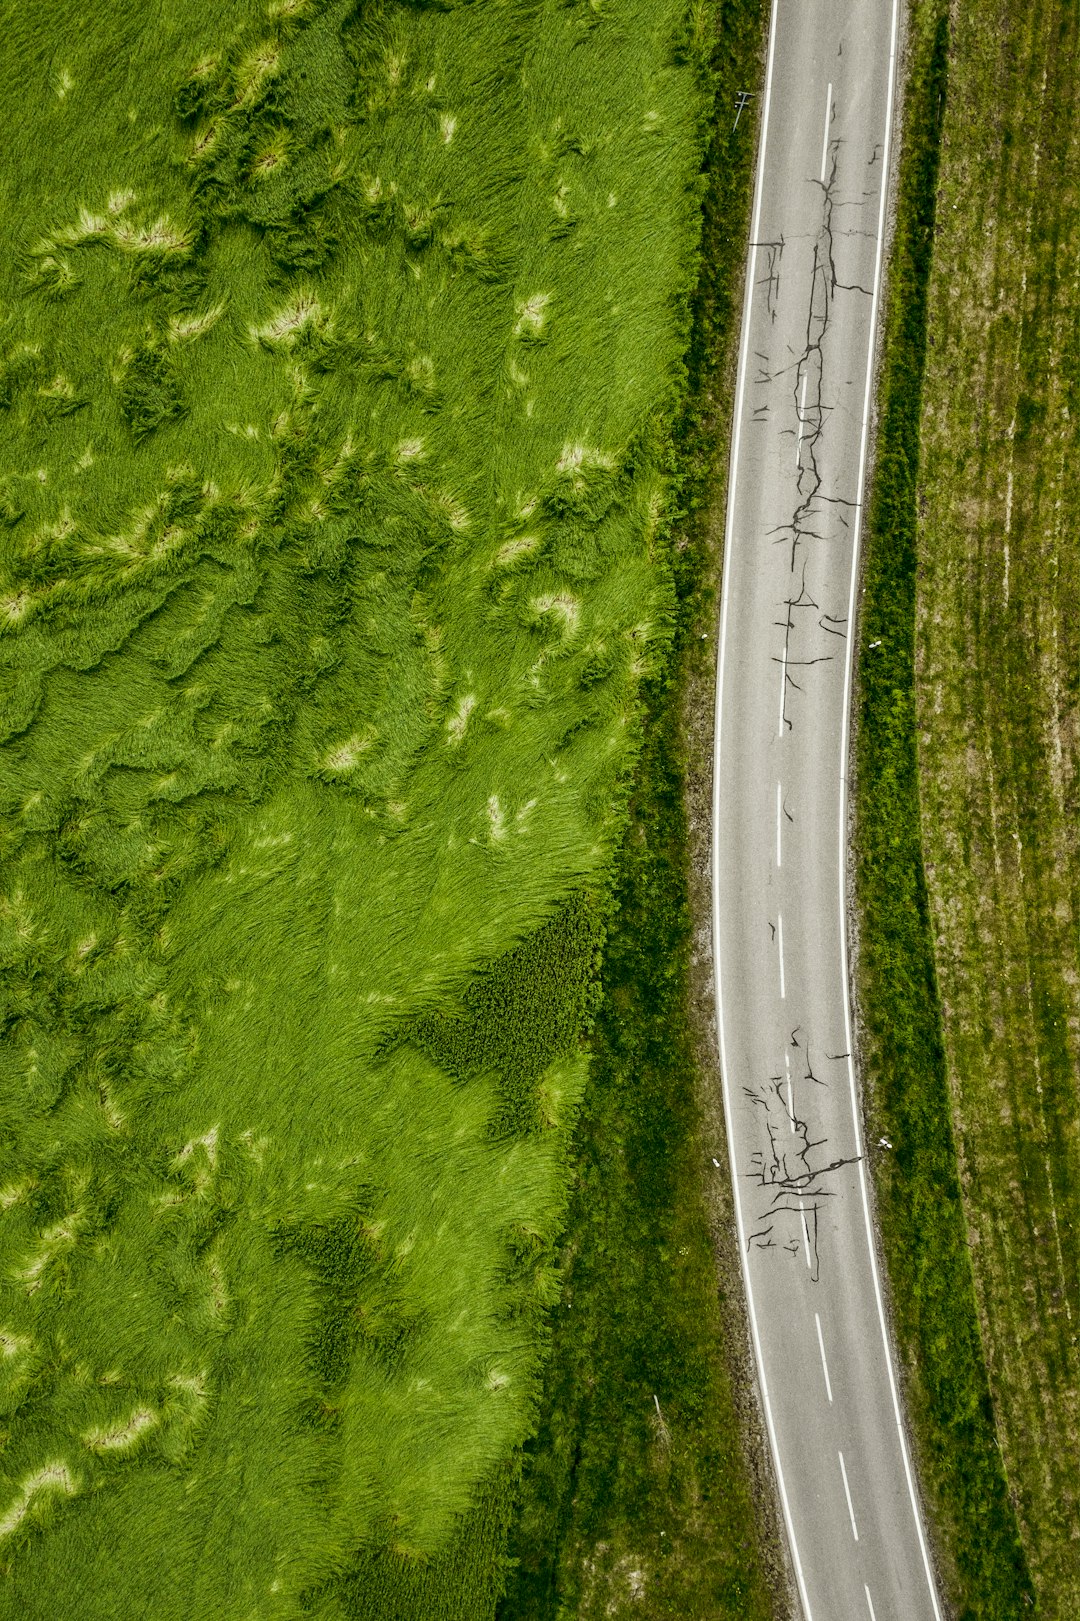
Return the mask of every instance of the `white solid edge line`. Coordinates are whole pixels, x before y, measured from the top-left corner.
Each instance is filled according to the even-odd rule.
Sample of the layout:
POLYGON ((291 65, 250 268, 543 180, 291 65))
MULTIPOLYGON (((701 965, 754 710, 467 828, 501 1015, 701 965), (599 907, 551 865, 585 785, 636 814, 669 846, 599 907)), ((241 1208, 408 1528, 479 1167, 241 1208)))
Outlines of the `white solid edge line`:
MULTIPOLYGON (((747 270, 737 376, 736 402, 729 467, 729 481, 722 578, 721 627, 714 726, 715 740, 713 796, 713 854, 712 858, 714 966, 722 1088, 728 1120, 733 1118, 728 1076, 722 990, 718 894, 718 825, 723 677, 729 605, 729 579, 736 475, 746 380, 746 362, 755 275, 767 136, 775 52, 775 41, 779 0, 772 0, 764 99, 751 229, 750 257, 747 270)), ((765 1370, 751 1280, 745 1230, 738 1190, 738 1168, 735 1161, 733 1135, 727 1131, 728 1153, 743 1276, 758 1376, 768 1435, 800 1597, 807 1621, 813 1621, 782 1465, 765 1370)))
POLYGON ((840 935, 849 1084, 866 1238, 895 1420, 912 1511, 935 1621, 942 1620, 907 1444, 885 1314, 870 1209, 852 1044, 847 949, 846 871, 848 804, 847 770, 855 620, 855 601, 864 503, 863 498, 873 386, 877 324, 880 295, 898 40, 899 0, 892 0, 888 88, 882 160, 877 242, 856 499, 857 503, 851 569, 840 763, 839 876, 840 935))

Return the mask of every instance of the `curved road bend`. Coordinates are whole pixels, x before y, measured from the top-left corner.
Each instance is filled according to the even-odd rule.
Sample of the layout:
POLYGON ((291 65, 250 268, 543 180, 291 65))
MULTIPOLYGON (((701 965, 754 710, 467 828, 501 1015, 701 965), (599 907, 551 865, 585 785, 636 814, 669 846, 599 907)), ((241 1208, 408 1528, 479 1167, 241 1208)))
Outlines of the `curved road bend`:
POLYGON ((865 467, 896 71, 897 0, 774 0, 734 421, 724 567, 715 749, 713 890, 716 978, 723 1084, 739 1232, 761 1390, 796 1577, 807 1621, 941 1621, 902 1424, 872 1235, 851 1039, 845 928, 846 766, 857 545, 865 467))

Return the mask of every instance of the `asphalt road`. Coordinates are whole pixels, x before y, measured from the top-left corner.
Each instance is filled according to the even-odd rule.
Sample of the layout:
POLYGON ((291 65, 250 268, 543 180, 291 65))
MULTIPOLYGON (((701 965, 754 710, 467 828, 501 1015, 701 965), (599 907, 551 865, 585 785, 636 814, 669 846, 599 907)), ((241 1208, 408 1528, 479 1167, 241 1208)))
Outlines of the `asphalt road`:
POLYGON ((795 1572, 807 1621, 941 1621, 904 1434, 875 1251, 851 1037, 845 923, 846 782, 857 549, 865 468, 896 72, 897 0, 774 0, 733 433, 718 671, 713 839, 714 937, 723 1083, 741 1248, 761 1390, 795 1572))

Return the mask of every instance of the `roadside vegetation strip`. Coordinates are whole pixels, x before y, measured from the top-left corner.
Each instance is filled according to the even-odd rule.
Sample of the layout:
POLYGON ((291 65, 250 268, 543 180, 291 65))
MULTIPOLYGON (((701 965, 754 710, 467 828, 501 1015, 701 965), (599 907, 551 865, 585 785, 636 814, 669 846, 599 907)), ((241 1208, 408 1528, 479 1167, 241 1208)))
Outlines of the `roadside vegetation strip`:
POLYGON ((1080 282, 1080 112, 1076 92, 1080 20, 1076 6, 1039 0, 1021 9, 1002 3, 956 8, 930 303, 919 500, 918 699, 924 843, 944 1018, 944 1033, 975 1280, 1002 1451, 1041 1614, 1065 1621, 1080 1614, 1080 1247, 1080 683, 1080 282))
MULTIPOLYGON (((932 267, 939 165, 950 69, 948 13, 936 0, 923 0, 910 17, 910 58, 895 231, 890 265, 875 462, 865 541, 856 727, 856 891, 859 921, 857 988, 870 1141, 889 1145, 873 1152, 878 1209, 915 1445, 946 1588, 957 1615, 986 1621, 1023 1615, 1032 1592, 997 1440, 975 1294, 953 1127, 922 846, 915 693, 916 592, 920 560, 917 514, 920 414, 927 353, 928 289, 932 267)), ((944 494, 924 480, 921 497, 927 507, 944 494)))
POLYGON ((715 34, 709 61, 714 106, 705 166, 701 257, 687 352, 688 390, 671 445, 680 498, 671 529, 678 595, 672 658, 647 687, 645 742, 636 770, 629 819, 615 873, 615 905, 607 924, 603 984, 583 1105, 573 1145, 573 1183, 563 1250, 564 1286, 554 1317, 537 1434, 525 1448, 521 1509, 509 1545, 516 1562, 499 1621, 635 1616, 763 1621, 777 1613, 781 1562, 771 1542, 775 1530, 747 1451, 735 1345, 743 1332, 736 1255, 729 1297, 719 1288, 707 1189, 726 1165, 691 1026, 692 934, 687 779, 692 767, 688 709, 696 692, 711 722, 712 641, 699 639, 714 621, 740 284, 749 214, 756 121, 753 102, 736 117, 739 91, 754 92, 760 82, 768 7, 757 0, 728 0, 710 13, 715 34))
POLYGON ((541 1327, 566 1198, 566 1150, 587 1067, 577 1027, 589 1013, 603 898, 640 728, 639 694, 669 643, 676 598, 664 515, 700 218, 698 173, 709 97, 696 43, 703 13, 676 0, 627 0, 618 10, 509 0, 472 5, 179 3, 17 12, 0 50, 0 426, 0 972, 2 1058, 0 1604, 23 1617, 214 1614, 483 1617, 497 1594, 514 1454, 532 1424, 541 1327))

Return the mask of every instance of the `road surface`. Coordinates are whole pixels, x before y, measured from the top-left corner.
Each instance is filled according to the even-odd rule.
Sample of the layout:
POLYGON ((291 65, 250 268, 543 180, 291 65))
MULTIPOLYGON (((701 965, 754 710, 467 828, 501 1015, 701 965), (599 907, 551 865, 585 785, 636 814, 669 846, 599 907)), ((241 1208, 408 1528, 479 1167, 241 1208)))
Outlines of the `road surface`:
POLYGON ((774 0, 733 431, 718 673, 713 834, 714 939, 722 1073, 738 1224, 760 1386, 797 1583, 807 1621, 941 1621, 902 1423, 873 1239, 852 1049, 845 928, 846 773, 857 547, 865 469, 896 76, 897 0, 774 0))

